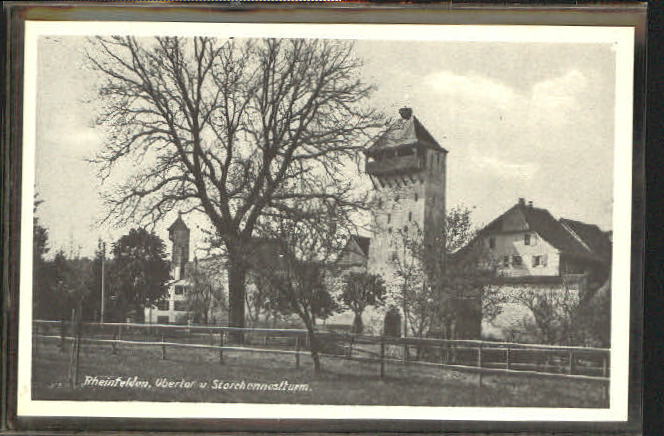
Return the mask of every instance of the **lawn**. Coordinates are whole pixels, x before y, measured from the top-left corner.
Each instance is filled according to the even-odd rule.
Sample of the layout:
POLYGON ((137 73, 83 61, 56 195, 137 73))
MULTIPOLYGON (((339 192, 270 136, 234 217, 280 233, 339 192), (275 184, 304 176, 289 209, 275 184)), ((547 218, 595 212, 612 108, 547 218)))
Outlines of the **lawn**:
POLYGON ((310 357, 302 355, 300 368, 295 368, 295 357, 291 355, 224 351, 224 365, 219 362, 218 351, 167 348, 167 358, 163 361, 160 347, 119 346, 118 354, 112 354, 110 345, 93 345, 85 343, 81 346, 79 384, 74 390, 67 384, 70 352, 60 352, 56 342, 40 343, 38 355, 33 358, 33 400, 173 401, 188 402, 218 402, 434 406, 576 407, 608 407, 607 401, 602 399, 602 387, 598 383, 573 380, 545 379, 523 376, 501 375, 483 375, 480 389, 477 374, 411 365, 387 364, 385 378, 380 380, 378 364, 323 357, 323 372, 315 377, 310 357), (134 380, 134 386, 112 385, 119 376, 121 381, 134 380))

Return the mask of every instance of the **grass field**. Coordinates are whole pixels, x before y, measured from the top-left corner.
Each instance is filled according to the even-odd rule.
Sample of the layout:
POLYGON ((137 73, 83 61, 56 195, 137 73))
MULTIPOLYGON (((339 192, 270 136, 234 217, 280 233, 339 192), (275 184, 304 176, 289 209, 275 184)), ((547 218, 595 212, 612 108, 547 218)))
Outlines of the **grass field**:
POLYGON ((168 348, 166 360, 162 360, 161 347, 144 347, 122 346, 114 356, 109 345, 82 344, 80 358, 79 386, 73 389, 68 385, 69 351, 60 352, 55 342, 40 344, 38 355, 33 360, 33 400, 165 401, 273 403, 438 406, 575 407, 608 407, 607 401, 602 400, 602 387, 599 383, 503 375, 484 375, 479 389, 478 375, 438 368, 430 368, 412 365, 386 365, 386 377, 381 380, 378 375, 378 364, 323 358, 323 372, 315 377, 310 357, 302 356, 300 369, 295 368, 295 356, 225 351, 223 364, 219 364, 218 353, 212 350, 188 350, 168 348), (93 383, 85 384, 86 377, 99 380, 134 377, 148 383, 149 387, 98 386, 93 383), (265 384, 281 384, 282 390, 264 390, 265 384), (300 385, 296 391, 288 391, 282 381, 287 381, 289 386, 300 385), (156 386, 165 380, 173 383, 170 387, 156 386), (180 385, 182 380, 193 383, 180 385), (247 390, 250 386, 259 390, 247 390))

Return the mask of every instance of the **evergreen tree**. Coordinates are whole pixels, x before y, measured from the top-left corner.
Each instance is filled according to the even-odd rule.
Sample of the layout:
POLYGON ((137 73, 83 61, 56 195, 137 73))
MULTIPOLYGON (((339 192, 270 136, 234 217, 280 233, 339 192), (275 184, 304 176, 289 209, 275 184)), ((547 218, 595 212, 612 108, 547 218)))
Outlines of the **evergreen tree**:
POLYGON ((144 318, 144 307, 155 304, 166 296, 168 288, 167 284, 170 279, 170 263, 166 260, 165 244, 158 236, 142 228, 138 228, 121 237, 113 246, 112 252, 114 259, 109 268, 109 289, 116 298, 116 305, 117 315, 124 318, 132 314, 137 322, 142 322, 144 318))

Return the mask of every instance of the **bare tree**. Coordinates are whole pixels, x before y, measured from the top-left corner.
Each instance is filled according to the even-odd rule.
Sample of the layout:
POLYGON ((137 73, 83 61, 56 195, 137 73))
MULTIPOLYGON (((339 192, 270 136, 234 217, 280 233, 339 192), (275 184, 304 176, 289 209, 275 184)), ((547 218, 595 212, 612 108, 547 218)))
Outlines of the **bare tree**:
POLYGON ((442 232, 426 242, 423 231, 416 225, 405 231, 400 229, 394 233, 393 244, 397 249, 393 262, 401 288, 396 292, 412 335, 419 336, 434 335, 449 339, 458 337, 457 327, 459 320, 475 319, 479 327, 483 315, 490 319, 498 315, 503 301, 493 281, 496 275, 495 262, 482 242, 472 224, 472 210, 464 206, 456 206, 447 212, 442 232))
POLYGON ((512 294, 510 300, 527 308, 530 312, 530 316, 524 317, 521 321, 522 330, 530 333, 538 343, 565 345, 576 345, 574 334, 577 313, 580 301, 579 293, 563 285, 562 289, 548 288, 540 289, 527 287, 517 288, 512 294))
POLYGON ((187 311, 194 317, 194 322, 198 323, 209 324, 212 316, 217 310, 226 308, 226 302, 224 292, 224 288, 214 274, 215 266, 201 264, 195 258, 192 268, 187 268, 187 277, 188 285, 185 297, 187 311))
POLYGON ((107 194, 108 219, 123 223, 134 221, 153 224, 177 206, 187 213, 197 211, 207 216, 211 225, 210 242, 226 251, 229 261, 229 325, 244 327, 245 281, 248 266, 245 248, 258 227, 275 217, 284 220, 299 220, 310 201, 328 200, 337 204, 339 214, 361 205, 349 180, 342 171, 385 125, 381 115, 363 105, 373 89, 359 78, 360 60, 355 57, 352 42, 329 40, 276 39, 248 40, 162 37, 150 39, 116 36, 92 40, 88 60, 104 79, 99 88, 99 99, 103 107, 97 123, 107 128, 106 146, 96 158, 101 176, 107 177, 121 161, 134 163, 135 173, 107 194))
POLYGON ((316 374, 321 371, 320 357, 321 345, 316 334, 317 320, 326 318, 340 310, 330 291, 326 278, 326 273, 332 270, 333 261, 351 232, 351 222, 340 221, 330 202, 320 201, 310 205, 306 218, 296 222, 289 220, 275 221, 269 230, 268 242, 273 248, 267 251, 261 251, 265 257, 257 256, 254 261, 259 263, 259 268, 252 269, 252 273, 262 276, 264 283, 270 287, 270 306, 286 316, 294 314, 302 321, 308 333, 310 350, 316 374))

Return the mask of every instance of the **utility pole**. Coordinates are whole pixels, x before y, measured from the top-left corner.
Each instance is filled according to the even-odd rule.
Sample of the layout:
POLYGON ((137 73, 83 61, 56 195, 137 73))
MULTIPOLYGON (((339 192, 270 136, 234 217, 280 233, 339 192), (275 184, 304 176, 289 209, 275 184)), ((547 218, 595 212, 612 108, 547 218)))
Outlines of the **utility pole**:
POLYGON ((100 322, 104 324, 105 304, 105 264, 106 244, 104 241, 102 244, 101 273, 101 307, 100 322))

